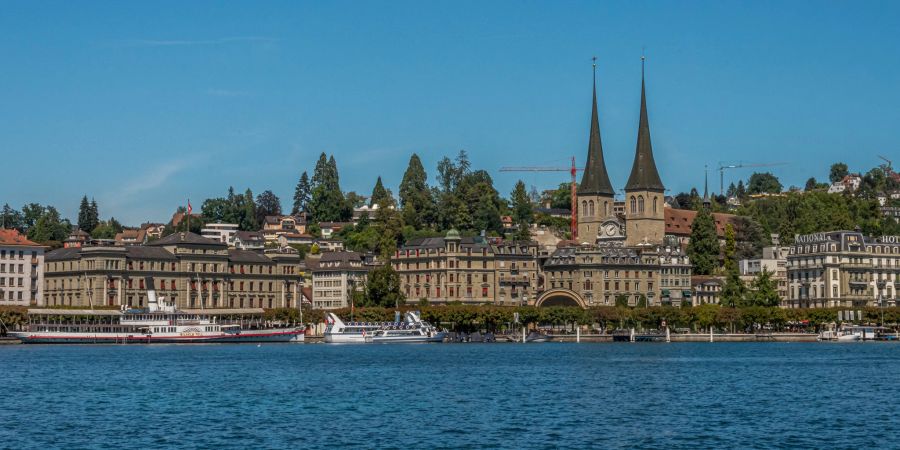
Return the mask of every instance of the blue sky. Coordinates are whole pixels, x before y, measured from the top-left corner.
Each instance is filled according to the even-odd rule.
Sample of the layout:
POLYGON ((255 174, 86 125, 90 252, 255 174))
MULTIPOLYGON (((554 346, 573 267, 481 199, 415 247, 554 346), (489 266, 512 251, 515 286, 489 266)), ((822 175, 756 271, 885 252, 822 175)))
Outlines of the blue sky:
MULTIPOLYGON (((641 50, 646 47, 648 102, 655 155, 663 180, 672 193, 702 186, 705 163, 714 181, 718 162, 789 162, 771 170, 787 184, 802 185, 808 177, 826 178, 829 164, 841 159, 858 171, 880 164, 876 154, 897 157, 900 116, 900 2, 555 2, 404 2, 4 2, 0 16, 0 145, 5 167, 0 178, 0 201, 19 207, 26 202, 50 203, 72 218, 83 193, 97 198, 103 218, 113 215, 129 224, 164 220, 190 197, 196 209, 204 198, 223 195, 228 188, 275 191, 289 209, 294 185, 302 170, 311 170, 320 151, 335 154, 343 188, 369 194, 378 174, 395 193, 411 153, 418 152, 431 174, 439 158, 467 149, 475 167, 489 170, 502 194, 507 195, 518 177, 541 190, 566 180, 566 173, 516 174, 497 172, 505 165, 567 165, 570 155, 585 160, 590 112, 591 57, 597 55, 601 134, 611 178, 618 189, 624 185, 631 165, 638 121, 641 50)), ((726 182, 750 176, 750 169, 728 173, 726 182)))

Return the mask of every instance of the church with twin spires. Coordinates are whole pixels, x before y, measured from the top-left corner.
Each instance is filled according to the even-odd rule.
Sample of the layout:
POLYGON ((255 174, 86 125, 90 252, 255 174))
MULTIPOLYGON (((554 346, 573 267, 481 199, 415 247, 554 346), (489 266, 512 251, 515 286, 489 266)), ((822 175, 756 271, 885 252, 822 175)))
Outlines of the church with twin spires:
POLYGON ((614 212, 615 192, 610 180, 605 162, 599 127, 595 67, 592 110, 587 159, 582 178, 576 193, 577 207, 573 214, 577 215, 577 236, 573 238, 579 243, 633 246, 657 246, 662 244, 665 233, 664 200, 665 189, 655 164, 651 142, 642 59, 642 76, 640 114, 634 159, 629 177, 624 189, 624 218, 614 212))

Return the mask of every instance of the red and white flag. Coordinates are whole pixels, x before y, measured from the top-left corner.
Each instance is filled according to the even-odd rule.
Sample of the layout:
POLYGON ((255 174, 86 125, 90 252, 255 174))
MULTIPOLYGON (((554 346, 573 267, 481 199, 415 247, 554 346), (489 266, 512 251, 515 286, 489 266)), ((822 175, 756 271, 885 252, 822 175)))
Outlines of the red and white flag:
POLYGON ((188 200, 187 205, 187 213, 189 216, 192 212, 192 207, 190 201, 191 200, 188 200))

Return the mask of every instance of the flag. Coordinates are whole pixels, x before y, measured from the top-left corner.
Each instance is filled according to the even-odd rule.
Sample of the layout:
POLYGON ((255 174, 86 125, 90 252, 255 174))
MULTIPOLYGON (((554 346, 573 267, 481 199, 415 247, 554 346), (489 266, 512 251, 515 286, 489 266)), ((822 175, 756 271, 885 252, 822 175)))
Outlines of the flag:
POLYGON ((188 200, 187 205, 187 214, 190 215, 191 215, 192 211, 192 207, 190 201, 191 200, 188 200))

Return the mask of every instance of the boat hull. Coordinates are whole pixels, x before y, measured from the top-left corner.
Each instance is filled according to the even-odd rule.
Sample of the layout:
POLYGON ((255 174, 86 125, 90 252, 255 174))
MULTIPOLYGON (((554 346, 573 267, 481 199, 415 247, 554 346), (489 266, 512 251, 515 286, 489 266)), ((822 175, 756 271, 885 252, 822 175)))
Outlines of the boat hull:
POLYGON ((323 340, 326 343, 350 344, 357 343, 366 343, 366 339, 365 335, 361 334, 355 334, 325 333, 323 340))
POLYGON ((377 343, 436 343, 443 342, 447 334, 442 332, 436 334, 433 336, 395 336, 383 337, 371 336, 366 338, 366 342, 377 343))
POLYGON ((203 343, 244 343, 279 342, 304 342, 304 331, 295 329, 278 329, 276 330, 249 330, 238 334, 234 333, 225 333, 192 335, 158 334, 146 335, 115 333, 52 333, 30 332, 13 332, 9 334, 19 339, 22 343, 29 344, 148 344, 162 343, 166 344, 203 343))

